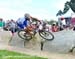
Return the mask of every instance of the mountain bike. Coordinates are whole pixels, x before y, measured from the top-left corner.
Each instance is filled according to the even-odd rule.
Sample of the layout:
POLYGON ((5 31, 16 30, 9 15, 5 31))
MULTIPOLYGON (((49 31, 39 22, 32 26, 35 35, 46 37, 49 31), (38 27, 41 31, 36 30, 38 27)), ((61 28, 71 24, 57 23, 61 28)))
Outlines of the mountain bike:
POLYGON ((26 40, 30 40, 38 33, 40 37, 41 37, 46 40, 51 41, 54 39, 54 35, 49 31, 44 30, 46 29, 40 29, 42 30, 39 29, 37 33, 34 28, 32 31, 29 31, 34 34, 29 34, 28 32, 23 29, 21 30, 18 31, 18 36, 22 39, 26 40))

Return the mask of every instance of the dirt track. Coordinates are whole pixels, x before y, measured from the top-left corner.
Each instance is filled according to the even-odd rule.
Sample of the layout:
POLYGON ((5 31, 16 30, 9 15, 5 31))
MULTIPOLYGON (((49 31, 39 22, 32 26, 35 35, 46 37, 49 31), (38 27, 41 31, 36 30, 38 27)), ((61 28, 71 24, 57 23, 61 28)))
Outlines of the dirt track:
MULTIPOLYGON (((74 38, 75 40, 75 35, 74 31, 70 30, 65 31, 67 30, 64 30, 64 31, 53 33, 55 37, 55 39, 54 40, 50 42, 51 41, 46 41, 45 43, 43 52, 40 51, 40 40, 38 39, 37 42, 35 38, 35 40, 31 40, 30 42, 26 43, 26 44, 25 48, 23 44, 24 41, 17 36, 17 34, 15 34, 15 37, 14 35, 12 42, 11 40, 10 46, 8 46, 8 42, 11 35, 10 34, 9 36, 10 32, 3 32, 5 31, 1 32, 0 31, 0 36, 1 36, 0 40, 0 44, 4 45, 4 47, 10 50, 14 50, 19 51, 19 50, 23 52, 24 52, 28 51, 26 52, 30 54, 33 53, 33 55, 44 56, 48 57, 52 59, 75 59, 74 54, 75 56, 75 52, 74 51, 72 56, 72 54, 68 54, 68 50, 73 46, 71 45, 75 45, 74 42, 75 42, 74 38), (6 46, 7 44, 7 48, 6 46), (16 48, 13 48, 14 47, 16 48), (20 50, 21 49, 23 50, 20 50), (31 51, 33 52, 30 52, 31 51)), ((39 38, 39 36, 37 35, 36 34, 37 38, 39 38)))

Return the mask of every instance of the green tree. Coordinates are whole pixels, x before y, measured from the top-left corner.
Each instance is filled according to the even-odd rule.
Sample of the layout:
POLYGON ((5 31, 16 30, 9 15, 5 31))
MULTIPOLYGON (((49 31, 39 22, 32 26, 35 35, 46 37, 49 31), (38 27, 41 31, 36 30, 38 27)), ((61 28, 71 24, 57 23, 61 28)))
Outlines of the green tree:
POLYGON ((54 20, 51 20, 47 23, 50 25, 54 24, 55 22, 57 26, 58 22, 54 20))
POLYGON ((68 13, 66 12, 71 8, 72 11, 75 12, 75 0, 69 0, 71 1, 66 1, 65 5, 64 3, 64 7, 63 11, 59 10, 56 15, 56 16, 66 14, 64 13, 68 13))

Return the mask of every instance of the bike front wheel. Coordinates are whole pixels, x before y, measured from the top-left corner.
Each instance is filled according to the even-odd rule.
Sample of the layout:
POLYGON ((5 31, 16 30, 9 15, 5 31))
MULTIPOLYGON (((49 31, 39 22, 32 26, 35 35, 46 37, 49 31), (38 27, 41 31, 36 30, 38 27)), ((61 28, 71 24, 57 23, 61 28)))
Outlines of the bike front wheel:
POLYGON ((18 32, 18 36, 22 39, 27 40, 31 40, 32 38, 32 36, 26 32, 24 31, 26 30, 19 30, 18 32))
POLYGON ((49 40, 47 41, 52 41, 54 38, 54 36, 51 32, 47 31, 39 31, 39 35, 44 39, 49 40))

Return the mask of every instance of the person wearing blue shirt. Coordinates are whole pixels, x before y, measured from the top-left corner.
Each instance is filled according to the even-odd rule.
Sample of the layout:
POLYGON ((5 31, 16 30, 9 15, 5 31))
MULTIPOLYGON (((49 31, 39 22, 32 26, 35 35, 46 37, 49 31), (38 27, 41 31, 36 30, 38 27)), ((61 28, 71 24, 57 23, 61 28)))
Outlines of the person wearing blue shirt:
POLYGON ((18 25, 20 29, 23 29, 28 26, 28 22, 30 19, 30 15, 29 14, 25 14, 24 17, 18 19, 17 21, 17 25, 18 25))

